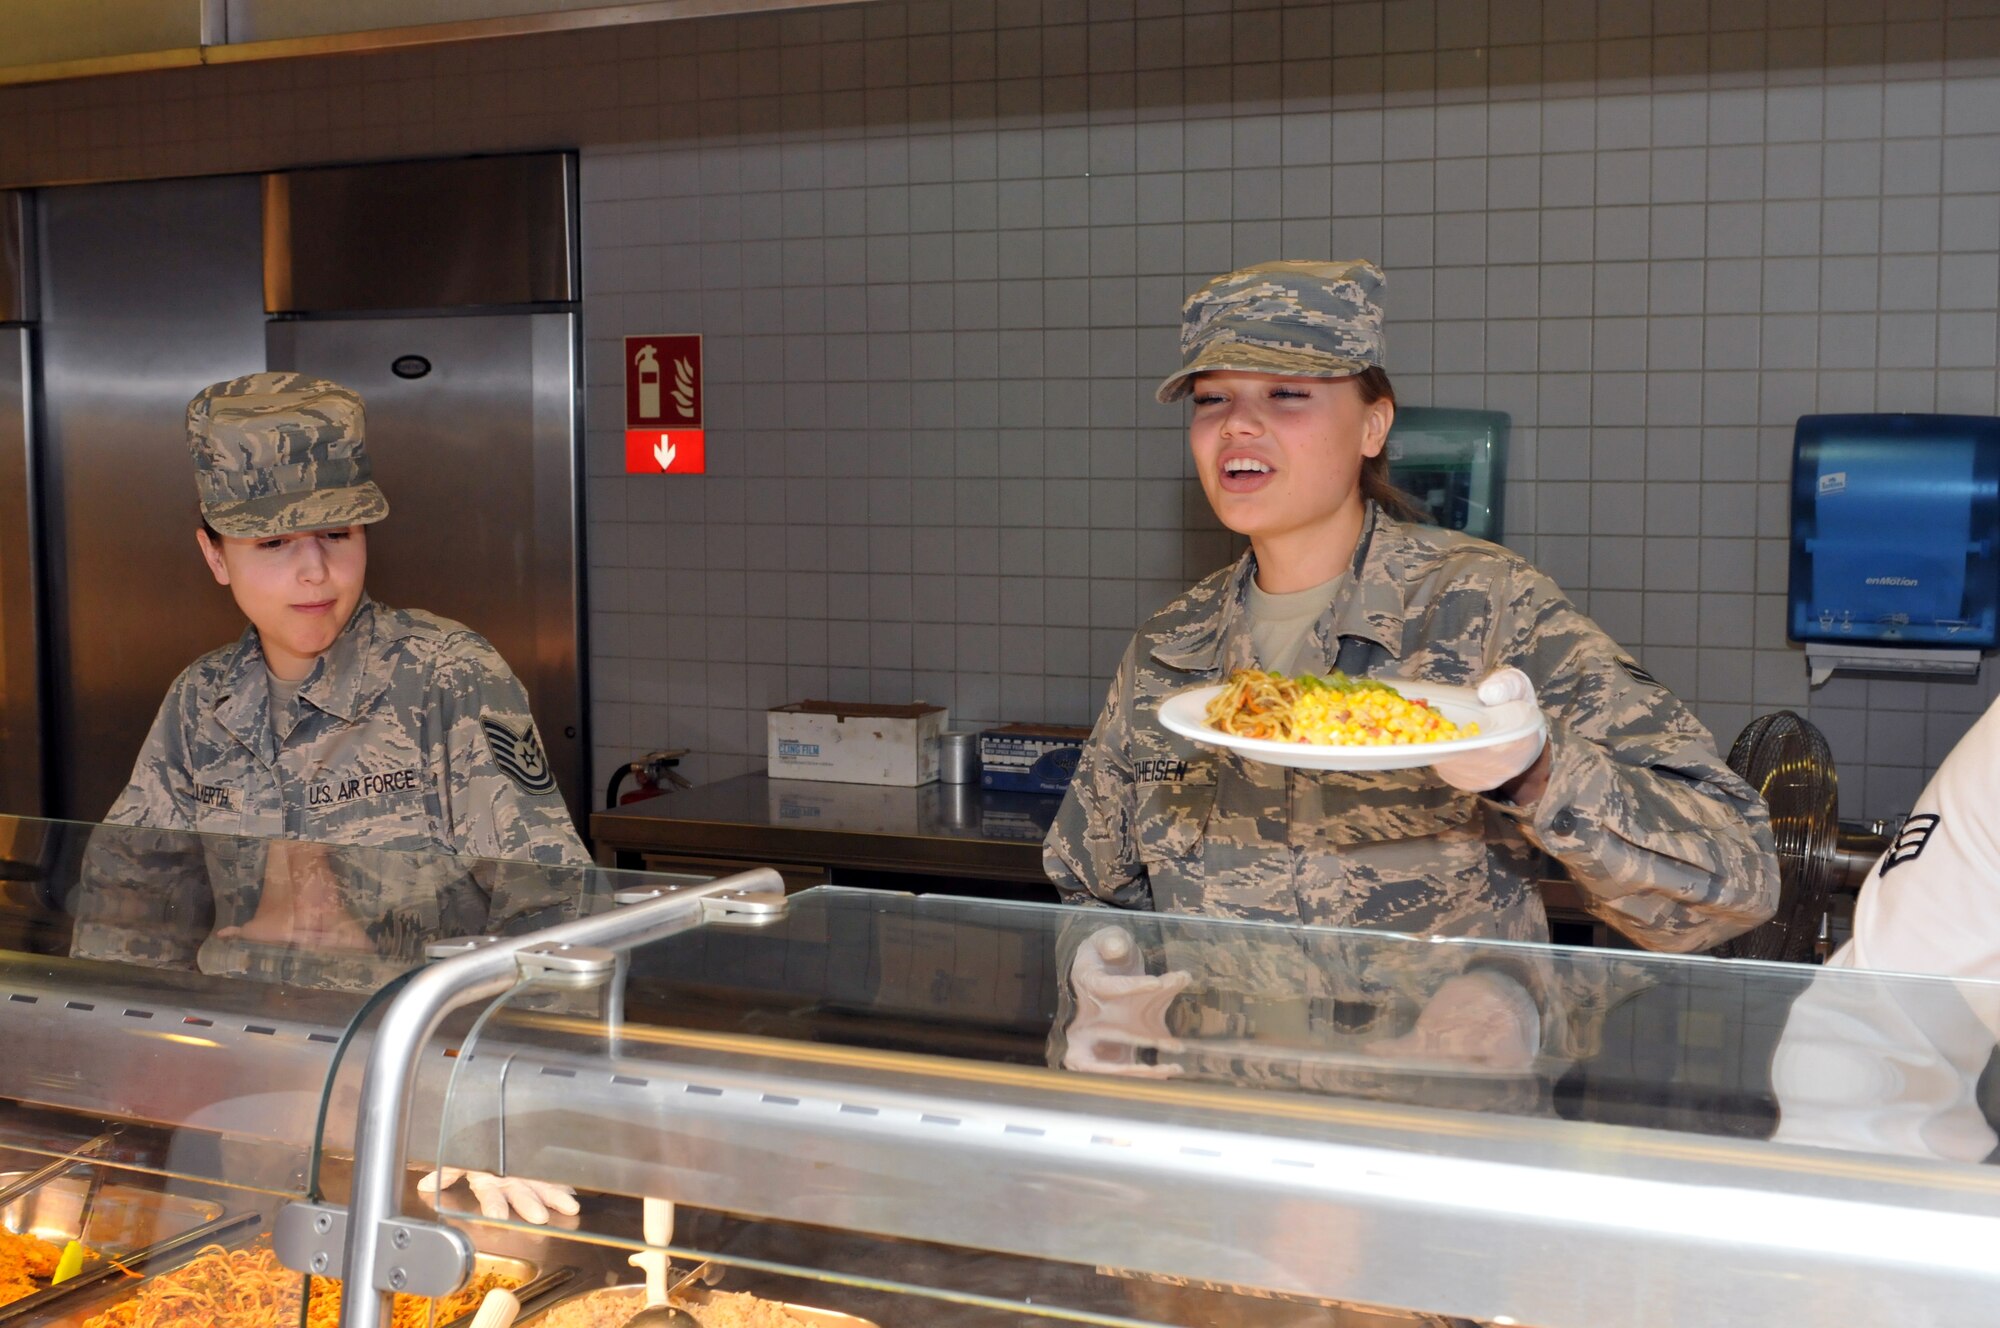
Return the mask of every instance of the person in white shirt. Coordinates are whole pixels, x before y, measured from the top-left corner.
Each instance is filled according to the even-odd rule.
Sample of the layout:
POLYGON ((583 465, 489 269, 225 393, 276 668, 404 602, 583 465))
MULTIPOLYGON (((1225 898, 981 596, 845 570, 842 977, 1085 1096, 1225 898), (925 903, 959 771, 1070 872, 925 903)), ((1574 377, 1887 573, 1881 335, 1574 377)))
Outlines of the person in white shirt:
POLYGON ((1992 802, 2000 784, 2000 702, 1996 702, 1948 755, 1868 879, 1857 902, 1852 935, 1792 1010, 1773 1063, 1773 1081, 1781 1112, 1777 1140, 1845 1149, 1978 1162, 2000 1142, 1977 1102, 1976 1087, 2000 1034, 2000 821, 1992 802), (1902 976, 1911 974, 1960 979, 1953 983, 1902 976))

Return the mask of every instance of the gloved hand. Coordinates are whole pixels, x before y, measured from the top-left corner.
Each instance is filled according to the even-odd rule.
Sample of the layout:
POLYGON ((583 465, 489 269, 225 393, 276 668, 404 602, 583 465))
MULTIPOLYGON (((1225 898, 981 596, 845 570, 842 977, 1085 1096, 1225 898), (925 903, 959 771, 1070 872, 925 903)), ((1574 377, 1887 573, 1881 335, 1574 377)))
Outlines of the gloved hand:
POLYGON ((566 1185, 453 1168, 432 1172, 418 1182, 418 1190, 436 1202, 438 1196, 461 1178, 465 1179, 479 1205, 482 1215, 491 1220, 506 1220, 513 1212, 529 1223, 541 1225, 549 1223, 551 1211, 565 1215, 576 1215, 579 1211, 574 1189, 566 1185))
POLYGON ((1082 943, 1071 963, 1070 980, 1076 999, 1076 1012, 1067 1028, 1064 1068, 1086 1072, 1164 1079, 1181 1073, 1181 1067, 1170 1064, 1146 1064, 1138 1058, 1143 1047, 1176 1052, 1182 1045, 1167 1032, 1166 1009, 1192 979, 1187 972, 1171 972, 1156 976, 1146 974, 1142 955, 1130 934, 1120 927, 1106 927, 1092 934, 1082 943))
POLYGON ((1514 741, 1436 760, 1433 767, 1441 780, 1466 792, 1487 793, 1528 772, 1542 755, 1547 743, 1547 721, 1539 707, 1534 686, 1526 674, 1512 667, 1496 670, 1477 684, 1478 701, 1494 709, 1493 725, 1511 727, 1533 720, 1534 731, 1514 741))
POLYGON ((1368 1043, 1367 1053, 1392 1059, 1456 1062, 1498 1072, 1521 1073, 1529 1069, 1540 1048, 1540 1014, 1532 998, 1518 982, 1488 970, 1455 975, 1442 983, 1420 1013, 1412 1030, 1401 1037, 1368 1043))

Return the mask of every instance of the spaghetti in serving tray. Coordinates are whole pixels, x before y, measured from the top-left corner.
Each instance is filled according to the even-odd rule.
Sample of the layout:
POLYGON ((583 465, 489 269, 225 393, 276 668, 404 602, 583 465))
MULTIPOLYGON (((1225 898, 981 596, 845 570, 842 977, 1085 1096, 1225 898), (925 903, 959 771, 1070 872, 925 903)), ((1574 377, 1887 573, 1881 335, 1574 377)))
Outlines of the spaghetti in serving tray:
MULTIPOLYGON (((305 1277, 279 1264, 266 1236, 250 1240, 202 1247, 178 1265, 97 1291, 55 1316, 40 1320, 51 1328, 298 1328, 337 1328, 341 1287, 330 1279, 315 1277, 308 1315, 302 1319, 299 1305, 305 1277)), ((438 1302, 438 1325, 470 1320, 487 1290, 497 1286, 522 1287, 535 1278, 535 1266, 524 1261, 479 1254, 472 1279, 464 1289, 438 1302)), ((430 1299, 398 1295, 392 1328, 430 1328, 430 1299)))
MULTIPOLYGON (((82 1241, 86 1252, 82 1275, 86 1286, 109 1259, 114 1265, 161 1244, 215 1223, 225 1211, 220 1203, 117 1181, 105 1182, 88 1208, 88 1231, 82 1230, 89 1179, 84 1173, 54 1177, 0 1210, 0 1322, 29 1316, 53 1299, 49 1284, 55 1259, 70 1240, 82 1241)), ((0 1172, 0 1187, 27 1176, 25 1171, 0 1172)))

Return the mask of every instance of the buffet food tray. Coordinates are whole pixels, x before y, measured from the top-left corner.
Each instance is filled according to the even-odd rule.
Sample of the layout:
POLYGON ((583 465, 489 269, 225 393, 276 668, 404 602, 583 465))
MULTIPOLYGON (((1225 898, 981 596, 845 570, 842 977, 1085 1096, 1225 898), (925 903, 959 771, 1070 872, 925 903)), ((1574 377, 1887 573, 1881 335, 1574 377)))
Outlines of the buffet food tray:
MULTIPOLYGON (((111 1181, 102 1184, 90 1213, 88 1246, 93 1249, 121 1255, 181 1234, 223 1215, 224 1207, 219 1202, 111 1181)), ((54 1178, 0 1210, 0 1225, 14 1233, 34 1236, 58 1245, 84 1236, 78 1229, 90 1178, 83 1173, 54 1178)), ((0 1172, 0 1187, 10 1184, 29 1174, 25 1171, 0 1172)))
MULTIPOLYGON (((606 1287, 601 1286, 574 1293, 535 1308, 517 1321, 517 1328, 539 1328, 557 1311, 594 1296, 625 1296, 631 1299, 630 1313, 635 1313, 643 1306, 644 1285, 627 1283, 606 1287)), ((840 1312, 784 1302, 770 1302, 812 1328, 879 1328, 873 1321, 840 1312)))
MULTIPOLYGON (((184 1256, 137 1279, 125 1279, 113 1285, 96 1287, 93 1294, 65 1297, 47 1308, 53 1312, 35 1319, 36 1328, 80 1328, 91 1318, 140 1293, 158 1277, 187 1261, 184 1256)), ((481 1253, 476 1258, 473 1278, 491 1273, 512 1279, 518 1285, 532 1292, 538 1266, 526 1260, 481 1253)), ((232 1249, 248 1244, 262 1230, 256 1223, 247 1223, 230 1229, 225 1237, 208 1243, 232 1249)), ((440 1328, 453 1328, 471 1323, 472 1312, 452 1320, 440 1322, 440 1328)), ((297 1328, 297 1320, 285 1317, 282 1323, 274 1320, 268 1328, 297 1328)), ((184 1252, 191 1255, 202 1246, 197 1246, 184 1252)))
MULTIPOLYGON (((87 1216, 88 1239, 81 1229, 90 1179, 87 1172, 54 1177, 0 1209, 0 1226, 18 1235, 31 1236, 60 1247, 73 1240, 82 1240, 89 1254, 78 1278, 59 1288, 48 1287, 0 1306, 0 1323, 37 1315, 74 1293, 83 1293, 117 1273, 116 1265, 105 1260, 147 1259, 150 1252, 184 1239, 198 1242, 204 1232, 224 1227, 224 1205, 216 1201, 112 1181, 101 1184, 87 1216)), ((31 1174, 24 1170, 0 1173, 0 1186, 9 1185, 31 1174)))

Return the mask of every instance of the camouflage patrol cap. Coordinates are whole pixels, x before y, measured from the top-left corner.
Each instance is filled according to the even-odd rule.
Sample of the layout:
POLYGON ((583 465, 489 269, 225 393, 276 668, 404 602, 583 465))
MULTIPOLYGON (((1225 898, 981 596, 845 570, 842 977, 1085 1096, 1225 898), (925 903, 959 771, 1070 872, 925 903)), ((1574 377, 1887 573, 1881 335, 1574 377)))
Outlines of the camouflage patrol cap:
POLYGON ((357 393, 331 382, 291 372, 263 372, 211 385, 189 401, 187 427, 203 518, 220 534, 240 538, 264 538, 301 531, 377 522, 389 513, 386 499, 373 481, 364 442, 364 405, 357 393))
POLYGON ((1380 292, 1387 279, 1379 268, 1367 261, 1276 261, 1245 268, 1211 280, 1189 297, 1183 307, 1181 339, 1183 366, 1160 384, 1155 396, 1166 404, 1188 395, 1194 374, 1219 370, 1327 378, 1348 376, 1383 364, 1385 350, 1380 292))

